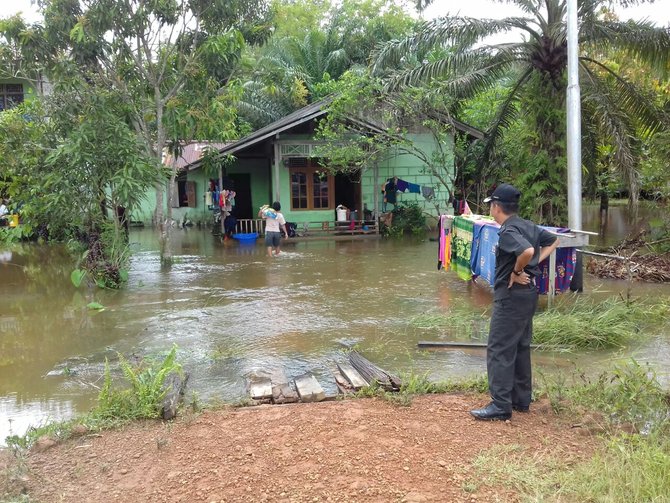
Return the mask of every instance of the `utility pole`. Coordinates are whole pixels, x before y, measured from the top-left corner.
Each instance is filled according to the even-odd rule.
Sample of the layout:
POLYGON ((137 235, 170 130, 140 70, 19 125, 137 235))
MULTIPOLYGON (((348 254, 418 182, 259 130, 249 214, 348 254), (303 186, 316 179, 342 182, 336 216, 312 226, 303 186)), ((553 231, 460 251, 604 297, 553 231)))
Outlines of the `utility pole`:
POLYGON ((582 230, 582 199, 581 146, 581 114, 579 76, 578 17, 577 0, 567 0, 567 47, 568 55, 567 118, 567 136, 568 178, 567 182, 568 192, 568 225, 571 229, 582 230))

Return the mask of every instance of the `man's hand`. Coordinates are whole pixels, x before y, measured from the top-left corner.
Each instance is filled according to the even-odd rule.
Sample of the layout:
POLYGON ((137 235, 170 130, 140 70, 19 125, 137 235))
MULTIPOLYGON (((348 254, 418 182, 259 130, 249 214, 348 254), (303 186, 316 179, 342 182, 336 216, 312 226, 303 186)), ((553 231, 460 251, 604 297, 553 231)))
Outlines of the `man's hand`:
POLYGON ((512 287, 513 284, 528 285, 530 284, 530 276, 526 272, 522 272, 518 275, 513 271, 510 275, 510 281, 509 279, 508 289, 512 287))

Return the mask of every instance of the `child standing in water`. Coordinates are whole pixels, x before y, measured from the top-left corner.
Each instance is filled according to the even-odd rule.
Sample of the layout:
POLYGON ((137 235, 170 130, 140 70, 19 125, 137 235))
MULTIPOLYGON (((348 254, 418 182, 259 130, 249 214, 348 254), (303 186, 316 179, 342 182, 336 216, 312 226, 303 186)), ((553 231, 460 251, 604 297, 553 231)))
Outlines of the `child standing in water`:
POLYGON ((281 204, 277 201, 274 201, 271 207, 263 206, 259 211, 258 216, 266 220, 265 233, 265 244, 267 248, 267 253, 271 258, 273 255, 273 248, 275 256, 279 255, 282 233, 281 235, 282 230, 287 237, 288 235, 285 225, 286 221, 281 211, 281 204))

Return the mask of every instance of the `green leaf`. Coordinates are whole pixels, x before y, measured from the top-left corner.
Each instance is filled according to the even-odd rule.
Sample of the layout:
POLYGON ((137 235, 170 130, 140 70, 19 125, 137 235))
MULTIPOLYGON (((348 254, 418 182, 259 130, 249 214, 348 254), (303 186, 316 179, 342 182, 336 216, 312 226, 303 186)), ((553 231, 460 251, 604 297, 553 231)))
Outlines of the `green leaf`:
POLYGON ((76 269, 71 272, 70 278, 72 283, 75 287, 75 288, 79 288, 82 282, 86 275, 86 270, 76 269))
POLYGON ((105 307, 101 304, 96 302, 92 302, 88 304, 87 303, 87 308, 91 310, 96 310, 100 311, 105 309, 105 307))
POLYGON ((126 282, 128 281, 128 277, 129 277, 128 271, 124 269, 120 269, 119 272, 119 276, 121 280, 121 281, 126 282))

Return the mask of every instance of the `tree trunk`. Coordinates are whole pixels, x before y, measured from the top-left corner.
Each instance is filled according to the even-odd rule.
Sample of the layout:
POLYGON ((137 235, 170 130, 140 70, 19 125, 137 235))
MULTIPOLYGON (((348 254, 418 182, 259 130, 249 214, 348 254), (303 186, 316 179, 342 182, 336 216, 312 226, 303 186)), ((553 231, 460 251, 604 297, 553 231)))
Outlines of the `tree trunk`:
MULTIPOLYGON (((170 185, 167 188, 167 209, 168 217, 163 218, 163 191, 165 187, 164 183, 157 191, 157 202, 156 215, 159 222, 160 235, 159 239, 160 243, 161 265, 170 267, 172 263, 171 238, 172 221, 171 216, 171 197, 172 199, 171 189, 174 178, 174 167, 173 172, 169 180, 170 185)), ((159 86, 156 85, 154 91, 154 97, 156 109, 156 118, 157 130, 155 151, 155 155, 162 167, 163 162, 163 157, 166 141, 166 132, 162 121, 163 111, 163 102, 159 86)))
POLYGON ((172 230, 173 215, 172 210, 174 202, 173 199, 174 194, 172 189, 175 183, 177 167, 173 165, 167 186, 167 208, 164 229, 161 235, 161 260, 163 265, 168 266, 172 265, 172 252, 170 247, 172 230))
POLYGON ((609 202, 609 197, 606 191, 602 190, 600 196, 600 224, 599 231, 601 235, 604 235, 607 225, 607 218, 609 202))
POLYGON ((635 172, 631 172, 628 177, 629 193, 629 203, 630 215, 633 222, 635 222, 637 219, 639 207, 639 189, 637 177, 635 172))

